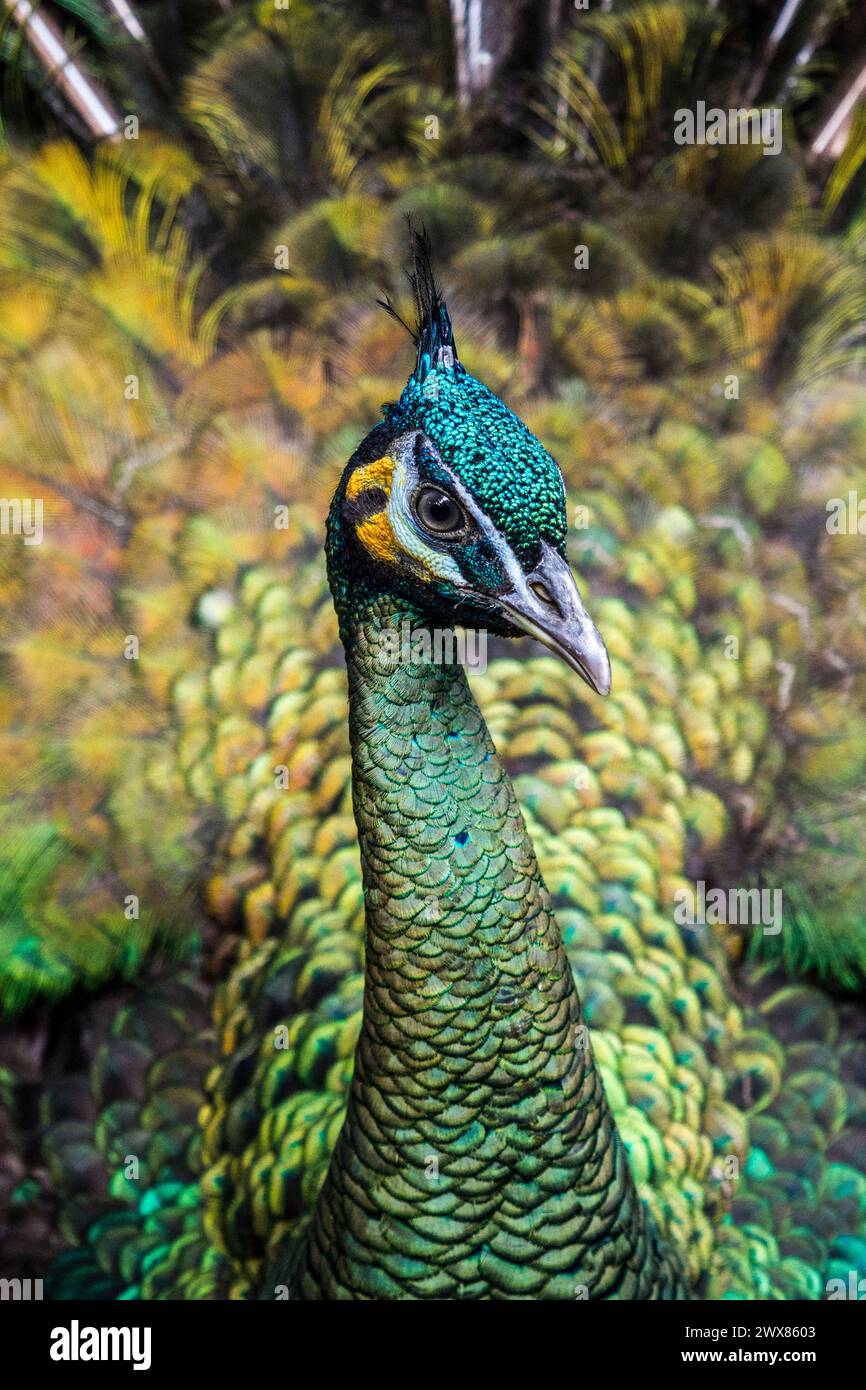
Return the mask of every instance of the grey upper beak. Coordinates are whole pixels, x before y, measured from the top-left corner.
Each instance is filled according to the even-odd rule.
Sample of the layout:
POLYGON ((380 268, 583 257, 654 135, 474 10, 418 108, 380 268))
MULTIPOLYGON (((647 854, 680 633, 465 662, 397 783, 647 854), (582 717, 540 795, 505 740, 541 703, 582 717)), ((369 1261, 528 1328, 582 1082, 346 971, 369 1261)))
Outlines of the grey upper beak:
POLYGON ((531 574, 513 573, 514 587, 508 594, 497 596, 497 603, 511 622, 544 644, 583 677, 594 690, 603 695, 609 694, 611 686, 610 660, 602 638, 587 612, 568 564, 551 546, 542 540, 542 558, 531 574))

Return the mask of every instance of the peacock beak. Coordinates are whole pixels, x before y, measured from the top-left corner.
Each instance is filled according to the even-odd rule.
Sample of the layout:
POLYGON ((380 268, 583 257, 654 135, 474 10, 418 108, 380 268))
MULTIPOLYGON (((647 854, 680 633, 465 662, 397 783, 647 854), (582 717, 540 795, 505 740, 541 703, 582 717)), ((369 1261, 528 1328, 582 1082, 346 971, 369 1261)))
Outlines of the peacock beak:
POLYGON ((542 542, 542 558, 532 573, 513 575, 514 586, 510 592, 497 596, 497 603, 510 622, 538 640, 559 656, 597 692, 603 695, 611 693, 611 670, 609 656, 600 634, 586 611, 573 575, 566 561, 547 542, 542 542))

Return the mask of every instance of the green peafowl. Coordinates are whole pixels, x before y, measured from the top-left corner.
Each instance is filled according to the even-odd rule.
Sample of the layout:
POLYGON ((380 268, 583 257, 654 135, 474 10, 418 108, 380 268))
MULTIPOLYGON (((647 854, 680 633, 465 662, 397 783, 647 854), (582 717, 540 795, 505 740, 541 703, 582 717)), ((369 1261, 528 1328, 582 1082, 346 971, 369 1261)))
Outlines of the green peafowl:
MULTIPOLYGON (((41 1159, 64 1198, 60 1225, 70 1248, 56 1260, 49 1286, 56 1297, 582 1297, 820 1297, 829 1276, 859 1265, 866 1198, 858 1157, 862 1102, 858 1012, 761 971, 733 986, 710 934, 678 929, 658 905, 658 865, 681 866, 677 805, 709 851, 725 832, 718 800, 674 770, 689 769, 678 730, 660 714, 677 669, 685 672, 684 726, 696 759, 703 759, 708 694, 721 682, 757 748, 766 732, 737 688, 738 665, 711 659, 701 672, 697 639, 675 623, 666 601, 598 599, 617 674, 610 698, 608 661, 564 565, 564 492, 556 465, 515 416, 461 367, 421 248, 416 278, 420 319, 417 367, 402 396, 353 457, 332 503, 327 539, 330 580, 349 668, 349 731, 340 672, 334 670, 316 520, 299 508, 280 567, 242 570, 237 601, 211 587, 199 603, 217 633, 217 666, 205 650, 174 685, 180 760, 195 798, 231 816, 227 858, 214 846, 209 901, 216 920, 231 921, 241 901, 246 935, 210 1001, 195 973, 154 968, 111 1016, 82 1023, 83 1074, 47 1080, 41 1106, 41 1159), (497 660, 471 680, 511 765, 563 932, 559 941, 520 812, 461 668, 394 658, 389 635, 461 621, 484 625, 494 636, 534 631, 587 678, 599 727, 574 723, 575 687, 548 659, 497 660), (349 795, 350 771, 365 875, 367 942, 349 795), (586 1001, 593 1042, 582 1029, 573 975, 586 1001), (259 711, 267 730, 238 720, 242 706, 259 711), (283 758, 289 789, 267 783, 283 758), (128 1155, 142 1155, 138 1176, 126 1176, 128 1155), (255 867, 264 840, 272 869, 255 867)), ((155 752, 145 784, 178 795, 171 744, 155 752)), ((666 534, 655 521, 625 552, 632 574, 666 534)))
MULTIPOLYGON (((863 975, 857 897, 836 880, 857 861, 857 818, 816 838, 810 795, 855 796, 863 778, 857 672, 862 546, 820 530, 821 574, 803 561, 827 487, 844 496, 866 409, 856 381, 779 410, 761 396, 699 416, 665 381, 619 378, 610 396, 582 392, 574 376, 519 403, 531 434, 458 363, 430 275, 417 277, 430 353, 350 466, 327 533, 331 580, 348 652, 349 694, 320 535, 335 479, 403 360, 395 328, 376 310, 352 324, 360 344, 335 393, 300 345, 254 334, 220 349, 190 314, 197 271, 182 241, 141 251, 142 275, 106 251, 98 275, 66 277, 51 248, 25 276, 26 208, 107 207, 117 245, 147 243, 150 191, 124 209, 112 150, 88 163, 61 143, 2 185, 5 260, 2 473, 7 496, 46 495, 45 545, 1 551, 4 734, 3 1001, 14 1017, 0 1049, 4 1255, 10 1273, 44 1274, 51 1297, 202 1299, 364 1294, 458 1296, 825 1298, 830 1281, 866 1273, 864 1011, 849 992, 863 975), (827 890, 822 916, 808 897, 759 967, 743 963, 744 932, 675 924, 671 899, 696 879, 743 883, 756 826, 770 835, 780 875, 827 890), (614 674, 584 628, 584 684, 553 655, 514 657, 512 637, 534 629, 567 652, 578 599, 563 575, 564 501, 560 476, 534 435, 558 456, 569 492, 569 552, 589 585, 614 674), (416 658, 391 666, 369 623, 391 634, 475 622, 490 631, 491 664, 469 675, 416 658), (774 964, 793 940, 792 968, 817 974, 793 983, 774 964), (562 937, 558 951, 534 864, 536 855, 562 937), (447 848, 455 885, 424 876, 447 848), (138 289, 158 272, 167 292, 142 304, 138 289), (142 400, 116 389, 134 366, 142 400), (138 634, 141 660, 123 659, 127 634, 138 634), (389 710, 387 739, 363 736, 389 710), (572 972, 592 1039, 581 1033, 572 972), (500 767, 508 769, 533 850, 500 767), (779 665, 797 676, 782 697, 779 665), (538 912, 521 949, 527 904, 538 912)), ((651 280, 581 319, 582 351, 603 357, 605 316, 622 330, 623 357, 656 292, 651 280)), ((737 306, 769 303, 763 267, 791 262, 746 249, 737 306)), ((466 327, 462 361, 502 390, 502 366, 466 327)), ((562 360, 576 351, 571 317, 562 360)))
POLYGON ((418 304, 417 365, 401 397, 353 455, 334 498, 328 522, 327 566, 348 667, 353 798, 361 848, 366 906, 366 972, 363 1019, 344 1125, 290 1280, 299 1298, 466 1298, 683 1297, 687 1286, 675 1254, 666 1250, 639 1198, 595 1066, 571 970, 514 792, 460 665, 393 659, 388 637, 456 622, 540 638, 603 695, 610 690, 610 661, 565 560, 565 490, 556 463, 511 411, 461 367, 447 310, 433 280, 425 239, 414 233, 414 280, 418 304))

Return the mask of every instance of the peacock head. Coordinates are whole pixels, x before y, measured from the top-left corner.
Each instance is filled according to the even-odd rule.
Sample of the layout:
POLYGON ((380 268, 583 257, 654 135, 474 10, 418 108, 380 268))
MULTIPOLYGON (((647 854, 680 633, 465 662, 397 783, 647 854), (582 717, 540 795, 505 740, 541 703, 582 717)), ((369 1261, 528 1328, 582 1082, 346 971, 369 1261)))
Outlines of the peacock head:
POLYGON ((358 591, 389 592, 409 601, 431 626, 459 624, 512 637, 530 634, 567 662, 596 692, 610 692, 610 663, 604 643, 585 608, 566 558, 566 494, 559 466, 516 415, 458 362, 449 312, 432 274, 426 236, 412 231, 414 271, 411 277, 418 308, 416 367, 400 397, 351 458, 334 497, 328 527, 329 578, 340 611, 358 591))

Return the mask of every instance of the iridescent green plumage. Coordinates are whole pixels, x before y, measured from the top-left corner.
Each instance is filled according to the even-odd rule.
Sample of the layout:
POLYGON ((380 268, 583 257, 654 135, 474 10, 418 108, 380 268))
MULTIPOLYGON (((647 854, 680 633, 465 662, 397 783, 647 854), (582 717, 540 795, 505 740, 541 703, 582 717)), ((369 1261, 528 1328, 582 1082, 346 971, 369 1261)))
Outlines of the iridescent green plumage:
POLYGON ((658 1238, 642 1212, 601 1091, 569 967, 517 805, 460 668, 407 667, 384 677, 375 670, 381 624, 418 617, 384 601, 353 617, 349 664, 354 797, 361 838, 367 908, 365 1008, 346 1120, 319 1200, 296 1286, 300 1297, 662 1297, 686 1293, 674 1259, 657 1254, 658 1238))
MULTIPOLYGON (((666 885, 684 872, 687 843, 708 863, 725 834, 725 809, 702 784, 695 756, 726 784, 741 739, 759 755, 767 739, 750 714, 750 691, 775 691, 775 678, 745 629, 740 662, 727 661, 712 635, 702 640, 681 613, 679 573, 672 571, 662 595, 600 600, 595 611, 614 656, 614 692, 608 702, 582 696, 574 678, 545 656, 521 664, 501 654, 472 685, 511 768, 584 998, 602 1076, 639 1185, 662 1227, 689 1252, 690 1275, 712 1296, 820 1296, 836 1234, 859 1230, 857 1184, 844 1134, 857 1135, 857 1031, 809 1011, 807 993, 773 1006, 803 1019, 802 1045, 794 1021, 787 1057, 773 1039, 773 1010, 763 1017, 731 1004, 726 972, 709 939, 680 943, 671 924, 666 885), (748 1111, 780 1116, 764 1162, 729 1180, 725 1164, 748 1155, 748 1111), (830 1119, 795 1078, 842 1075, 849 1106, 830 1119), (707 708, 723 734, 707 747, 691 693, 711 672, 720 692, 707 708), (715 1225, 738 1185, 738 1225, 715 1225), (792 1170, 804 1188, 798 1210, 790 1196, 792 1170), (804 1173, 821 1154, 820 1186, 804 1173), (738 717, 728 732, 721 699, 738 717), (820 1208, 826 1233, 818 1237, 813 1215, 820 1208)), ((224 1062, 211 1075, 203 1124, 201 1207, 188 1213, 191 1267, 204 1263, 200 1291, 250 1293, 260 1288, 262 1258, 274 1259, 287 1228, 312 1207, 340 1127, 361 1011, 360 874, 350 810, 344 676, 331 668, 335 635, 314 511, 299 502, 285 536, 294 589, 286 590, 282 567, 222 570, 220 581, 234 597, 215 616, 214 652, 190 653, 173 701, 189 792, 202 807, 215 803, 235 827, 215 865, 212 908, 228 926, 241 919, 244 938, 237 967, 218 995, 214 1021, 224 1062), (223 781, 237 754, 249 760, 240 781, 223 781), (289 767, 289 790, 274 790, 273 768, 289 767), (288 1047, 275 1049, 275 1028, 289 1028, 288 1047), (244 733, 241 703, 256 716, 244 733), (259 687, 251 683, 255 669, 271 671, 259 687)), ((126 1249, 141 1266, 120 1268, 104 1217, 65 1228, 76 1244, 92 1240, 94 1254, 72 1257, 103 1289, 178 1296, 180 1253, 169 1223, 156 1243, 163 1207, 144 1215, 131 1184, 116 1186, 107 1210, 127 1214, 126 1249)), ((593 526, 573 534, 588 574, 622 573, 636 554, 657 555, 664 528, 635 521, 583 486, 573 501, 591 501, 593 526)), ((713 583, 714 570, 697 567, 696 558, 716 546, 718 532, 689 533, 697 584, 713 583)), ((108 1155, 104 1132, 92 1145, 108 1155)))

